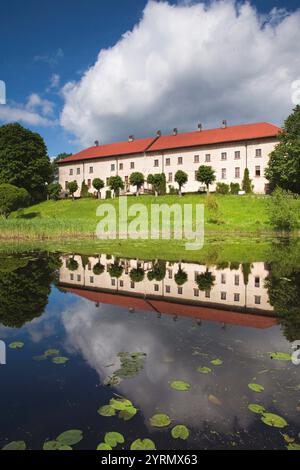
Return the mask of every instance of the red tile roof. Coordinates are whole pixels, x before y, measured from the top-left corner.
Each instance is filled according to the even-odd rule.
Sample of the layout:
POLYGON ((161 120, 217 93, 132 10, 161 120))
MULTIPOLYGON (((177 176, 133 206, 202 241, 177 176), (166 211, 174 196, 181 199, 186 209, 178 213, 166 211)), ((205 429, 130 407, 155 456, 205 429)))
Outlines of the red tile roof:
POLYGON ((280 128, 272 124, 266 123, 258 123, 254 124, 248 124, 208 130, 197 131, 186 133, 179 133, 176 135, 163 136, 156 140, 150 148, 149 151, 158 151, 170 149, 176 149, 225 143, 251 140, 259 138, 275 137, 280 133, 280 128))
POLYGON ((89 300, 95 302, 120 306, 124 308, 148 311, 175 316, 183 316, 208 321, 261 329, 269 328, 278 324, 275 318, 259 315, 224 310, 201 306, 196 306, 187 304, 179 304, 171 302, 133 297, 125 295, 112 294, 103 292, 90 291, 78 288, 67 288, 62 285, 63 289, 68 292, 89 300))
POLYGON ((134 140, 133 142, 119 142, 91 147, 71 156, 66 158, 57 163, 63 164, 71 162, 110 157, 122 156, 143 153, 147 151, 159 151, 202 146, 216 144, 251 140, 261 138, 276 137, 281 130, 277 126, 267 123, 257 123, 255 124, 248 124, 223 128, 198 131, 186 133, 178 133, 176 136, 172 135, 150 138, 134 140))
POLYGON ((100 145, 91 147, 71 156, 64 159, 57 163, 62 164, 75 161, 81 161, 98 158, 116 156, 136 154, 140 153, 144 153, 151 145, 157 138, 150 137, 152 138, 141 139, 135 140, 131 142, 128 141, 124 142, 116 142, 116 143, 100 145))

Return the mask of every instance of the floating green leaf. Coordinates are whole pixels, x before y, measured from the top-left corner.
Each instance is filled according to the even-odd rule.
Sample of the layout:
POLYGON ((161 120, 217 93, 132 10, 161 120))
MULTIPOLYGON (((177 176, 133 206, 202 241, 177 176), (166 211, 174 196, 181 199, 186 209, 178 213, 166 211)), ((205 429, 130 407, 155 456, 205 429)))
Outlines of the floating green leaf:
POLYGON ((211 363, 212 364, 216 366, 219 366, 223 364, 223 361, 219 359, 214 359, 216 360, 212 360, 211 363))
POLYGON ((3 447, 2 450, 8 450, 17 451, 21 451, 26 450, 26 443, 23 441, 12 441, 3 447))
POLYGON ((117 432, 109 432, 105 434, 104 442, 113 448, 117 446, 119 444, 123 444, 125 441, 124 436, 121 434, 117 432))
POLYGON ((46 441, 43 446, 43 450, 48 451, 54 451, 58 450, 62 447, 62 443, 61 443, 57 441, 51 440, 53 441, 46 441))
POLYGON ((112 450, 112 446, 111 448, 108 444, 104 443, 100 443, 97 447, 98 452, 100 449, 100 451, 103 450, 112 450))
POLYGON ((150 419, 150 424, 155 427, 160 427, 158 428, 169 426, 169 425, 171 422, 171 420, 169 416, 165 414, 159 413, 161 414, 156 414, 151 418, 150 419))
POLYGON ((188 391, 190 389, 191 385, 189 383, 182 381, 173 381, 171 384, 171 388, 178 391, 188 391))
POLYGON ((81 430, 74 429, 63 432, 55 439, 63 445, 66 445, 71 446, 76 444, 80 442, 83 438, 83 434, 81 430))
POLYGON ((51 359, 53 360, 51 361, 55 364, 56 364, 60 365, 65 364, 69 361, 69 358, 65 357, 55 357, 51 359))
POLYGON ((283 428, 287 426, 288 424, 285 419, 275 414, 271 413, 264 413, 261 418, 262 421, 267 425, 273 427, 279 428, 283 428))
POLYGON ((222 404, 222 402, 215 396, 211 394, 208 396, 208 400, 213 404, 217 406, 221 406, 222 404))
POLYGON ((157 450, 153 441, 149 439, 143 439, 145 440, 140 439, 136 439, 132 444, 131 443, 130 450, 153 450, 157 450))
POLYGON ((249 383, 248 386, 248 388, 255 392, 260 393, 264 391, 264 387, 262 385, 254 383, 249 383))
POLYGON ((58 450, 63 451, 71 451, 73 450, 71 446, 66 445, 62 445, 58 450))
POLYGON ((128 421, 134 417, 137 413, 137 409, 136 408, 132 406, 133 407, 129 407, 125 409, 127 410, 123 410, 119 412, 119 418, 123 419, 124 421, 128 421))
POLYGON ((291 361, 291 355, 287 353, 279 352, 272 352, 274 353, 270 353, 270 358, 275 360, 282 361, 291 361))
POLYGON ((197 370, 199 372, 205 374, 211 373, 212 371, 212 369, 208 367, 198 367, 197 370))
POLYGON ((102 415, 100 416, 109 417, 114 416, 116 413, 115 409, 112 406, 108 405, 104 405, 98 409, 98 414, 102 415))
POLYGON ((113 407, 115 410, 122 411, 132 407, 133 406, 131 401, 126 399, 120 399, 112 398, 109 403, 111 407, 113 407))
POLYGON ((171 430, 171 434, 174 439, 180 439, 184 440, 188 439, 189 435, 189 431, 187 427, 183 425, 177 425, 171 430))
POLYGON ((23 348, 24 344, 25 343, 21 342, 15 341, 17 342, 13 342, 9 344, 9 348, 12 349, 19 349, 23 348))
POLYGON ((256 404, 249 404, 248 407, 249 410, 253 412, 258 414, 262 414, 266 411, 264 407, 260 405, 256 404))
POLYGON ((58 356, 59 354, 59 350, 55 349, 49 349, 45 351, 44 354, 44 355, 46 358, 52 356, 58 356))
POLYGON ((298 450, 299 452, 300 448, 300 444, 294 443, 290 443, 287 447, 288 450, 298 450))

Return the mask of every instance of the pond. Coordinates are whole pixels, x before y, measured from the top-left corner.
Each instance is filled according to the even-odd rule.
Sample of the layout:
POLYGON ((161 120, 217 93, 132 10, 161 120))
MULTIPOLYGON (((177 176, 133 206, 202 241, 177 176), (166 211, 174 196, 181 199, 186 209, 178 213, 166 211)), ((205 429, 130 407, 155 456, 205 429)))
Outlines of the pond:
POLYGON ((1 396, 0 409, 0 449, 15 441, 18 447, 30 449, 54 448, 95 449, 102 443, 102 448, 129 449, 135 441, 147 439, 143 445, 159 449, 292 449, 300 446, 300 368, 291 359, 293 342, 300 339, 300 269, 298 244, 286 243, 272 247, 268 258, 245 263, 227 261, 205 265, 198 262, 171 262, 154 259, 126 259, 104 254, 87 255, 36 251, 0 254, 0 339, 6 344, 6 365, 0 365, 1 396), (60 434, 70 430, 79 430, 74 433, 60 434))

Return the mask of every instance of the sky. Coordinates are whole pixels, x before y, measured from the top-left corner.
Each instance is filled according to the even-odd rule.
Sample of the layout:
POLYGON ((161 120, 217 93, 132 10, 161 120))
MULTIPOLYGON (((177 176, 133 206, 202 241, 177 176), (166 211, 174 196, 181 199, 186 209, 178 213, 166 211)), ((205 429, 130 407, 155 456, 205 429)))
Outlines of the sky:
POLYGON ((176 126, 181 131, 196 130, 199 122, 203 122, 204 128, 218 127, 225 118, 231 125, 259 121, 269 121, 279 125, 292 110, 291 87, 293 82, 300 79, 300 1, 262 0, 245 3, 232 0, 198 1, 94 0, 43 0, 11 0, 0 5, 0 79, 6 83, 6 105, 0 104, 0 125, 10 122, 18 122, 44 136, 50 157, 62 152, 74 152, 92 145, 96 139, 102 143, 127 139, 130 134, 140 137, 152 135, 159 129, 168 134, 176 126))

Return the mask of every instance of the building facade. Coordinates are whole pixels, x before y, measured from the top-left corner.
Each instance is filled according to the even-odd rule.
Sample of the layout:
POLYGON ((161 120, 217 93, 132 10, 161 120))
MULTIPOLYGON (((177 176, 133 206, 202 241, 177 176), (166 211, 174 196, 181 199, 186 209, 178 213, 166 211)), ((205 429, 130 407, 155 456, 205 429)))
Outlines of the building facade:
MULTIPOLYGON (((129 181, 132 172, 141 172, 146 179, 149 174, 165 173, 168 193, 172 187, 178 188, 175 179, 175 175, 178 170, 182 170, 188 174, 188 182, 183 188, 183 192, 197 192, 206 189, 196 180, 196 173, 200 165, 209 165, 215 170, 216 180, 210 191, 214 191, 218 182, 242 184, 245 169, 248 168, 254 192, 260 194, 268 193, 268 182, 264 176, 264 172, 268 162, 270 154, 278 142, 279 127, 266 123, 259 123, 229 127, 225 125, 218 129, 204 130, 200 127, 197 132, 179 133, 175 128, 172 135, 164 136, 158 131, 157 136, 153 138, 135 140, 131 135, 127 142, 100 145, 97 142, 95 146, 82 151, 59 162, 59 182, 66 191, 68 182, 76 180, 79 188, 75 196, 79 197, 82 183, 86 183, 91 193, 95 192, 92 183, 94 178, 101 178, 106 185, 101 192, 101 197, 105 197, 106 192, 109 188, 109 177, 119 175, 125 184, 124 194, 135 193, 135 188, 130 186, 129 181)), ((146 182, 141 191, 152 190, 146 182)))

